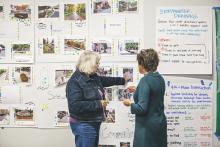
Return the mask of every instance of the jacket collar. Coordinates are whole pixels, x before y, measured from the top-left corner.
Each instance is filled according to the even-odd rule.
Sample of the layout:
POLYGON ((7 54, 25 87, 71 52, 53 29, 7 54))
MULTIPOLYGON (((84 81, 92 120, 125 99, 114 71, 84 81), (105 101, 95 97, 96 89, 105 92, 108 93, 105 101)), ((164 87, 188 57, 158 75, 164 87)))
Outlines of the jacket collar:
POLYGON ((81 79, 86 81, 87 82, 90 80, 96 79, 97 78, 97 74, 96 73, 90 77, 89 77, 84 73, 80 72, 79 69, 76 69, 76 73, 81 79))

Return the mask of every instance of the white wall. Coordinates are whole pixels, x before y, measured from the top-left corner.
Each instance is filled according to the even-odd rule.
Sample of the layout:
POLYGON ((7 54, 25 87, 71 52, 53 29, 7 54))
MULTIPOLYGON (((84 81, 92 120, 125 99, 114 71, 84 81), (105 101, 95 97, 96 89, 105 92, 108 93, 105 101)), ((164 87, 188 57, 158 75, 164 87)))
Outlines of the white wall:
POLYGON ((3 128, 5 129, 0 129, 0 147, 74 147, 74 138, 71 133, 71 130, 69 129, 44 129, 22 128, 3 128))
MULTIPOLYGON (((23 128, 3 128, 5 129, 0 129, 0 147, 56 147, 74 147, 73 142, 74 144, 74 138, 71 133, 70 129, 43 129, 23 128)), ((220 6, 220 0, 165 0, 143 0, 145 1, 144 6, 144 28, 144 34, 145 42, 144 47, 149 48, 149 47, 153 47, 154 49, 155 41, 155 8, 158 6, 220 6)), ((213 147, 219 147, 220 145, 220 141, 218 141, 214 136, 213 147)), ((213 76, 200 76, 197 78, 212 79, 213 79, 213 76)), ((191 77, 195 77, 196 78, 198 76, 189 76, 191 77)))

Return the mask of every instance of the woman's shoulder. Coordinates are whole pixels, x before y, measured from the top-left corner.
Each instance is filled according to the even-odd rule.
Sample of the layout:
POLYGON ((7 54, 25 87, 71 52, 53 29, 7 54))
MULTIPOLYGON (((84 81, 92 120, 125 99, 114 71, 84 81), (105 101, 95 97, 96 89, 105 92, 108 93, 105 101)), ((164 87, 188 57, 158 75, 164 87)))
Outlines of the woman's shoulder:
POLYGON ((139 85, 145 85, 149 83, 150 79, 149 77, 145 75, 145 76, 142 77, 139 82, 139 85))
POLYGON ((156 80, 154 79, 164 80, 164 79, 160 73, 158 72, 153 72, 155 73, 149 73, 144 76, 144 78, 143 76, 141 80, 147 81, 148 82, 156 80))
POLYGON ((79 83, 81 78, 81 75, 79 73, 75 72, 74 72, 68 81, 68 84, 77 83, 79 83))

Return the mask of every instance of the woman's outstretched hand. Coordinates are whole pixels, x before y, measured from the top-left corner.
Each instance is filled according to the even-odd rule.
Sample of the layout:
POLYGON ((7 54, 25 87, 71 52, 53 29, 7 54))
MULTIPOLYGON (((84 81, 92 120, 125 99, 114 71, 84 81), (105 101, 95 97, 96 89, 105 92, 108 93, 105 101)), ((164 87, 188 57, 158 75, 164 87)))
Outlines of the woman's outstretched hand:
POLYGON ((132 93, 136 91, 136 86, 128 86, 127 88, 130 94, 131 93, 132 93))
POLYGON ((124 98, 123 103, 125 106, 130 106, 132 102, 131 101, 130 99, 125 99, 124 98))

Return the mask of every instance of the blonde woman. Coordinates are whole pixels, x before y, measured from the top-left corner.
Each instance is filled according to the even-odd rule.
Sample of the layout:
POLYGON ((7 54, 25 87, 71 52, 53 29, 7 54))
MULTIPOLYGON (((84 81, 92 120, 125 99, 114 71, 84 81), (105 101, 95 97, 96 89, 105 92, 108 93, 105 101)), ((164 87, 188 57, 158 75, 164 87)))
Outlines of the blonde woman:
POLYGON ((75 137, 75 141, 76 147, 98 147, 99 135, 99 131, 101 123, 105 118, 105 108, 108 103, 105 99, 104 88, 105 87, 116 85, 125 85, 126 79, 119 77, 107 77, 97 76, 96 72, 99 66, 100 56, 96 53, 89 51, 84 51, 81 55, 76 66, 76 70, 68 82, 66 88, 66 97, 67 97, 70 116, 70 123, 71 129, 75 137))

